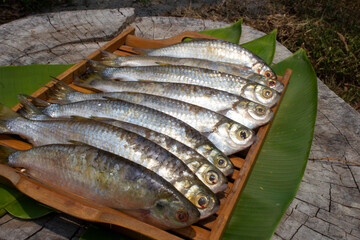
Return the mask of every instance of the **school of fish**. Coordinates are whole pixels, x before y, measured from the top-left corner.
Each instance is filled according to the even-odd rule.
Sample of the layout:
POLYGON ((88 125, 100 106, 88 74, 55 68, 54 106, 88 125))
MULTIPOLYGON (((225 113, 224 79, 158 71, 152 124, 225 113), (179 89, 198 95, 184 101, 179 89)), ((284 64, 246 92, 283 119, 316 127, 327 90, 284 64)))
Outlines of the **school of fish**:
POLYGON ((0 104, 0 134, 17 134, 34 145, 31 150, 21 151, 0 145, 0 163, 22 169, 39 181, 80 195, 104 205, 124 212, 147 223, 163 229, 183 228, 214 214, 219 210, 221 193, 228 188, 228 177, 234 172, 234 166, 227 156, 249 148, 256 140, 257 128, 269 122, 273 115, 271 108, 277 103, 284 87, 270 67, 260 58, 245 48, 222 40, 198 40, 166 46, 158 49, 143 49, 144 56, 121 56, 103 51, 101 61, 88 60, 90 75, 75 77, 74 83, 79 86, 97 90, 97 93, 82 93, 56 79, 54 86, 47 91, 49 102, 26 95, 18 95, 22 107, 17 113, 0 104))

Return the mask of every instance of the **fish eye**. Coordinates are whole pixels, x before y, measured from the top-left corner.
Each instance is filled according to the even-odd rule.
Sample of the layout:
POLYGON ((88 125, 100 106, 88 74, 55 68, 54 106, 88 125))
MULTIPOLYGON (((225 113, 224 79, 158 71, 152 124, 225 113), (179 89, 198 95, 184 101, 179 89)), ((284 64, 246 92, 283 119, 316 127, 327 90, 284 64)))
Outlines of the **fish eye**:
POLYGON ((176 219, 181 222, 185 222, 187 221, 189 216, 188 212, 181 210, 177 210, 176 215, 176 219))
POLYGON ((269 71, 265 71, 265 76, 269 78, 272 77, 272 73, 269 71))
POLYGON ((270 87, 274 87, 276 85, 276 81, 274 80, 269 80, 268 83, 269 88, 270 87))
POLYGON ((260 106, 256 106, 255 110, 258 115, 264 115, 266 110, 265 109, 264 107, 260 106))
POLYGON ((196 203, 196 207, 203 209, 207 207, 209 203, 209 201, 207 197, 203 195, 198 195, 196 198, 195 205, 196 203))
POLYGON ((218 181, 219 177, 217 173, 213 171, 209 171, 208 173, 207 171, 206 177, 207 178, 205 178, 208 183, 211 184, 216 184, 218 181))
POLYGON ((273 94, 271 90, 268 89, 264 89, 262 94, 264 98, 271 98, 273 94))
POLYGON ((244 130, 239 130, 238 134, 240 137, 240 138, 245 140, 247 137, 247 132, 244 130))
POLYGON ((227 166, 227 162, 226 159, 225 159, 222 157, 220 157, 217 163, 218 167, 223 168, 227 166))

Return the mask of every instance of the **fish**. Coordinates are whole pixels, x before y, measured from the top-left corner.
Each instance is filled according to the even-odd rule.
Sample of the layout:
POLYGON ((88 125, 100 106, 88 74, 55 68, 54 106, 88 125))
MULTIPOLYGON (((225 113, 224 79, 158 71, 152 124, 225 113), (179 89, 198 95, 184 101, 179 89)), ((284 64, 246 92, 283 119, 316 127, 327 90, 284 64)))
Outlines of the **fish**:
MULTIPOLYGON (((135 133, 148 139, 167 150, 183 161, 196 176, 211 190, 215 193, 221 192, 228 189, 227 180, 223 173, 201 155, 191 148, 165 135, 140 126, 113 119, 101 118, 100 121, 135 133)), ((51 105, 51 104, 40 99, 23 94, 18 96, 19 100, 23 107, 19 113, 30 119, 38 119, 38 113, 42 114, 40 110, 35 107, 36 103, 40 107, 46 107, 51 105), (31 99, 33 103, 28 100, 31 99)), ((47 115, 43 115, 42 119, 52 119, 54 119, 47 115)))
POLYGON ((267 123, 272 119, 273 113, 270 108, 236 95, 223 91, 206 87, 194 85, 178 83, 153 82, 123 81, 116 82, 93 79, 88 82, 82 82, 82 86, 99 90, 105 92, 95 93, 86 93, 78 92, 61 81, 54 85, 49 91, 49 96, 56 99, 52 102, 61 102, 65 103, 95 99, 112 98, 116 98, 122 92, 129 92, 144 93, 178 100, 208 109, 223 115, 251 129, 254 129, 267 123))
POLYGON ((17 134, 26 139, 34 146, 39 146, 51 144, 56 144, 79 143, 96 147, 128 159, 153 171, 169 182, 180 192, 196 206, 201 215, 201 219, 209 216, 215 213, 219 208, 219 201, 215 194, 202 183, 190 170, 182 161, 158 145, 139 135, 111 125, 94 120, 81 118, 49 120, 34 120, 26 119, 5 106, 0 104, 0 133, 7 134, 17 134))
POLYGON ((101 119, 101 121, 122 128, 140 135, 150 140, 159 145, 173 154, 183 161, 207 187, 215 193, 224 192, 228 187, 227 182, 228 182, 224 174, 201 155, 191 148, 165 135, 140 126, 116 120, 108 119, 101 119))
POLYGON ((222 152, 209 140, 195 129, 180 120, 163 113, 150 108, 120 100, 115 101, 109 100, 90 100, 88 101, 84 101, 65 104, 52 104, 43 109, 42 113, 53 118, 68 118, 72 116, 78 116, 86 118, 109 118, 126 122, 141 126, 166 135, 180 142, 193 149, 203 156, 222 172, 226 176, 231 175, 233 171, 233 165, 226 155, 222 152))
POLYGON ((161 48, 145 50, 145 54, 149 56, 167 56, 181 58, 191 58, 204 59, 217 62, 223 62, 233 64, 246 66, 256 73, 272 79, 276 79, 276 75, 269 65, 265 63, 262 59, 255 54, 249 50, 236 44, 227 41, 221 40, 198 40, 196 41, 188 41, 166 46, 161 48))
POLYGON ((238 76, 245 79, 259 83, 275 90, 278 92, 282 92, 284 88, 283 84, 275 79, 269 78, 253 72, 249 67, 227 63, 205 60, 207 59, 187 58, 180 58, 164 56, 120 56, 116 54, 104 51, 101 51, 102 57, 100 63, 110 67, 130 67, 145 66, 168 65, 179 65, 202 68, 213 70, 238 76))
MULTIPOLYGON (((167 66, 151 66, 129 67, 125 67, 115 68, 107 67, 97 62, 90 60, 92 61, 88 61, 98 74, 104 77, 104 79, 109 79, 121 81, 141 81, 164 82, 183 83, 208 87, 228 92, 248 99, 266 106, 271 107, 275 105, 279 99, 280 95, 278 92, 270 88, 254 82, 229 74, 207 69, 184 66, 175 66, 171 65, 167 66)), ((76 84, 81 86, 81 82, 77 81, 76 84)))
POLYGON ((85 101, 64 104, 53 104, 47 103, 41 113, 54 118, 68 118, 72 116, 80 116, 86 118, 109 118, 126 122, 141 126, 166 135, 182 143, 198 152, 216 167, 226 176, 231 175, 234 170, 234 166, 226 155, 222 152, 209 140, 198 131, 182 121, 156 110, 150 108, 120 100, 115 101, 109 100, 91 100, 85 101))
POLYGON ((5 163, 12 167, 20 168, 24 169, 27 174, 41 182, 76 194, 101 204, 124 212, 154 226, 164 229, 182 228, 191 225, 199 220, 200 214, 196 207, 169 183, 153 172, 124 158, 96 148, 84 145, 58 144, 37 147, 23 151, 18 151, 0 146, 0 163, 5 163))
POLYGON ((115 100, 121 100, 145 106, 159 111, 174 117, 186 123, 197 130, 215 144, 215 146, 227 155, 230 155, 245 149, 252 145, 256 138, 255 132, 242 125, 222 115, 204 108, 180 101, 168 98, 146 94, 126 92, 118 94, 115 100))

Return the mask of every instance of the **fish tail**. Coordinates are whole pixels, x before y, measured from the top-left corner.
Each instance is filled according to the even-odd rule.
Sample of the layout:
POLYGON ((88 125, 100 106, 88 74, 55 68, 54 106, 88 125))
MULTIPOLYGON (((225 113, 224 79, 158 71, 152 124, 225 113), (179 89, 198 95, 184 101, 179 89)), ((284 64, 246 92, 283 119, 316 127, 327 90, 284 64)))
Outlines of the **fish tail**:
POLYGON ((101 54, 102 52, 102 57, 101 64, 112 67, 116 67, 118 65, 115 62, 115 60, 121 57, 121 56, 106 51, 100 50, 101 54))
POLYGON ((56 82, 46 93, 49 98, 54 98, 50 101, 53 103, 69 103, 69 101, 67 99, 67 95, 74 92, 78 92, 77 91, 70 87, 62 81, 57 79, 53 77, 53 78, 56 82))
POLYGON ((89 67, 96 72, 101 72, 105 70, 107 70, 105 69, 109 67, 105 65, 100 62, 89 59, 86 59, 88 64, 89 64, 89 67))
POLYGON ((4 145, 0 145, 0 164, 8 164, 8 159, 11 154, 17 151, 17 150, 14 149, 4 145))
POLYGON ((43 115, 44 115, 41 110, 52 104, 42 100, 28 95, 23 94, 19 94, 21 95, 18 95, 18 98, 23 107, 23 108, 20 109, 19 112, 23 117, 30 119, 34 118, 34 116, 43 115), (31 101, 27 100, 29 99, 33 100, 31 101))
POLYGON ((79 77, 75 76, 74 77, 74 81, 73 83, 79 86, 90 88, 92 88, 92 85, 94 85, 95 81, 101 80, 105 80, 107 79, 100 76, 101 75, 94 73, 96 74, 91 74, 85 79, 80 79, 79 77))
POLYGON ((12 118, 20 117, 20 115, 1 103, 0 104, 0 133, 5 133, 9 132, 9 131, 6 125, 7 125, 7 121, 12 118))

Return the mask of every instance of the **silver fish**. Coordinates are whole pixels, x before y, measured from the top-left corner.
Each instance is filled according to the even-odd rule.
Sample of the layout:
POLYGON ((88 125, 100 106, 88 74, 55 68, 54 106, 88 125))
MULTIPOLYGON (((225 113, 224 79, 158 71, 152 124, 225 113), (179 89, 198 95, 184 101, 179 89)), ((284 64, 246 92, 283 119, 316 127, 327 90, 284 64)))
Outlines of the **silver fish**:
POLYGON ((101 121, 115 126, 120 127, 140 135, 154 142, 167 150, 176 156, 184 162, 196 175, 205 185, 215 193, 222 192, 228 188, 227 181, 226 177, 220 171, 201 155, 191 148, 165 135, 140 126, 116 120, 106 119, 101 121))
POLYGON ((123 67, 128 66, 132 67, 143 66, 170 65, 179 65, 202 68, 209 69, 230 74, 238 76, 244 78, 248 80, 253 81, 271 88, 281 93, 284 87, 282 83, 274 79, 268 78, 259 74, 255 73, 249 68, 244 66, 227 63, 211 61, 205 59, 187 58, 181 58, 162 56, 119 56, 119 55, 104 51, 101 51, 103 55, 102 59, 100 62, 105 65, 112 67, 123 67))
POLYGON ((188 226, 198 221, 200 214, 196 207, 173 187, 173 186, 153 172, 141 166, 121 157, 89 146, 79 145, 48 145, 30 149, 25 151, 17 151, 8 156, 8 161, 2 147, 0 145, 0 162, 6 161, 10 166, 24 168, 27 173, 41 182, 50 184, 57 187, 87 198, 109 207, 118 209, 143 221, 163 229, 180 228, 188 226))
POLYGON ((54 118, 76 116, 88 117, 109 118, 119 120, 141 126, 166 135, 180 142, 193 149, 203 156, 227 176, 233 172, 233 165, 226 155, 216 148, 214 144, 192 127, 180 120, 158 111, 139 105, 123 101, 97 100, 89 100, 91 101, 76 102, 62 105, 54 104, 51 105, 42 110, 42 113, 54 118))
POLYGON ((272 110, 269 108, 236 95, 223 91, 206 87, 194 85, 177 83, 152 82, 122 81, 116 82, 96 79, 92 79, 87 82, 82 82, 81 85, 85 87, 89 87, 103 91, 105 93, 97 93, 91 94, 78 92, 66 85, 60 82, 53 87, 50 91, 50 95, 60 102, 66 103, 94 99, 103 99, 104 97, 113 98, 117 98, 118 92, 125 92, 123 91, 151 94, 178 100, 192 104, 214 111, 223 115, 251 129, 256 128, 269 122, 273 115, 272 110))
POLYGON ((272 89, 257 83, 236 76, 207 69, 183 66, 154 66, 132 67, 110 68, 93 61, 89 61, 92 66, 103 76, 106 78, 117 80, 117 79, 129 81, 144 81, 167 82, 182 83, 203 86, 225 91, 248 99, 266 106, 271 107, 276 104, 280 96, 279 93, 272 89))
POLYGON ((123 157, 143 166, 155 172, 169 182, 198 208, 202 219, 216 212, 219 207, 219 201, 212 191, 205 186, 190 170, 182 161, 167 151, 156 144, 136 134, 114 126, 96 121, 87 119, 75 120, 70 119, 58 120, 31 120, 23 118, 1 104, 0 111, 0 133, 6 133, 17 134, 26 138, 35 146, 51 144, 65 144, 73 141, 87 144, 123 157))
POLYGON ((198 41, 193 41, 183 42, 175 44, 152 50, 147 51, 147 55, 152 56, 166 56, 182 58, 191 58, 204 59, 217 62, 224 62, 238 65, 242 65, 251 68, 253 72, 257 73, 269 78, 276 79, 276 75, 272 69, 259 57, 247 49, 236 44, 221 40, 200 40, 198 41))
POLYGON ((223 152, 228 155, 238 152, 249 147, 256 139, 255 133, 242 125, 227 118, 222 115, 204 108, 187 103, 172 99, 146 94, 124 92, 117 94, 117 99, 145 106, 162 112, 181 120, 194 128, 204 135, 218 147, 223 152))
MULTIPOLYGON (((114 126, 122 128, 135 133, 148 139, 167 150, 183 161, 196 176, 210 189, 215 193, 221 192, 227 189, 227 180, 220 170, 218 169, 202 156, 193 149, 165 135, 140 126, 112 119, 101 119, 101 121, 114 126)), ((42 115, 42 112, 32 103, 38 104, 44 107, 50 106, 51 104, 40 99, 25 95, 17 95, 23 107, 19 113, 28 118, 34 120, 39 120, 39 117, 37 116, 42 116, 40 120, 49 120, 51 119, 55 120, 59 118, 52 118, 47 115, 42 115), (33 102, 28 101, 29 97, 33 102)))

